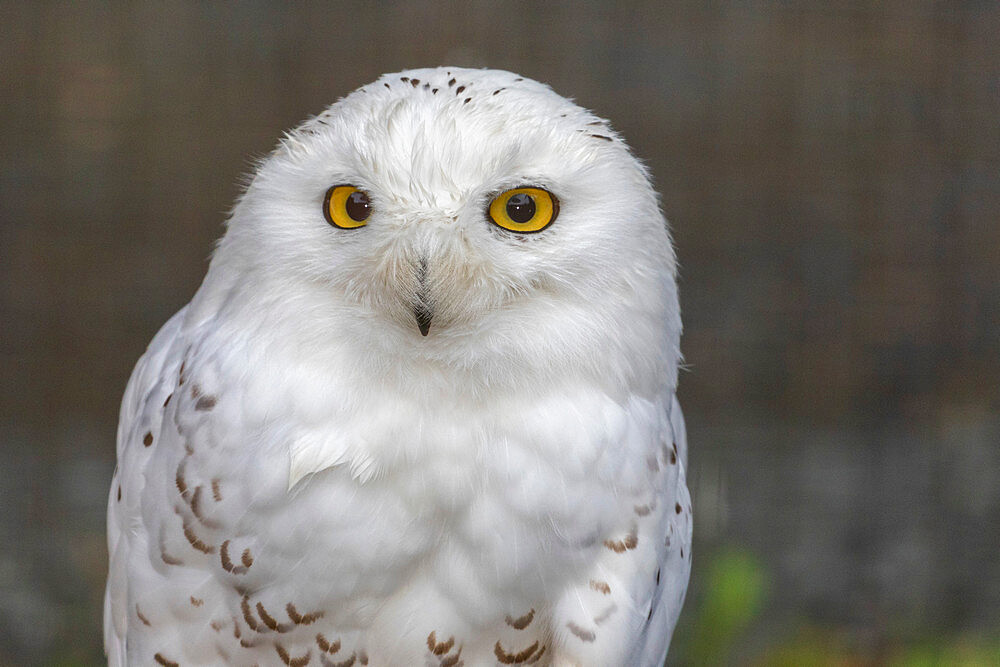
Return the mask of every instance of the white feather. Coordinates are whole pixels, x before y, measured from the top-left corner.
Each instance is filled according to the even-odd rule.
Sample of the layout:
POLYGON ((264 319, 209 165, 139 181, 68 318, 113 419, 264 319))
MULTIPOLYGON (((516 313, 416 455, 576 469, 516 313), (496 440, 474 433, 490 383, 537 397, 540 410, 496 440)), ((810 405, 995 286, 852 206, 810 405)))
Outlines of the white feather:
POLYGON ((686 438, 676 398, 680 327, 673 248, 646 171, 607 124, 542 85, 507 72, 442 68, 385 75, 292 131, 259 167, 232 215, 203 284, 191 304, 164 327, 136 368, 123 403, 118 445, 119 467, 109 501, 110 564, 104 638, 112 664, 324 664, 355 660, 363 664, 660 664, 682 604, 690 566, 690 502, 685 484, 686 438), (493 195, 523 184, 545 188, 560 200, 558 219, 542 233, 520 236, 499 230, 484 213, 493 195), (369 192, 374 212, 364 228, 343 231, 325 223, 321 208, 327 188, 348 183, 369 192), (412 311, 421 261, 434 311, 429 336, 421 336, 412 311))

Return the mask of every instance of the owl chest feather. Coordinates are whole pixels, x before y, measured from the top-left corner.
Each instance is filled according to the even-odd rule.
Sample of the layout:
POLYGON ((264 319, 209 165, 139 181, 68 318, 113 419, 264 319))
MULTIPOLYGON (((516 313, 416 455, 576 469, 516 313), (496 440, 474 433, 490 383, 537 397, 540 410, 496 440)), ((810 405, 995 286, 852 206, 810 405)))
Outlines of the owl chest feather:
MULTIPOLYGON (((125 453, 145 470, 146 487, 136 508, 148 528, 145 550, 133 552, 132 578, 159 576, 186 582, 170 600, 169 613, 198 627, 226 627, 251 652, 262 638, 289 649, 320 626, 379 655, 402 661, 430 637, 461 637, 467 654, 493 655, 498 636, 529 645, 549 636, 548 615, 568 586, 586 581, 596 559, 609 552, 608 537, 629 535, 636 499, 653 487, 649 457, 660 445, 666 411, 663 399, 615 398, 591 385, 563 380, 481 400, 427 378, 427 393, 389 381, 361 383, 357 378, 322 372, 320 364, 276 370, 263 364, 234 374, 219 349, 178 346, 178 352, 142 400, 142 413, 128 439, 144 444, 125 453), (535 619, 528 633, 509 624, 529 616, 535 619), (152 433, 153 445, 145 446, 145 432, 152 433)), ((163 598, 138 592, 130 607, 141 624, 163 622, 163 598)), ((132 508, 135 488, 126 484, 126 504, 132 508)))
MULTIPOLYGON (((525 596, 568 575, 620 520, 623 490, 645 483, 644 451, 655 446, 655 410, 638 410, 598 394, 569 396, 563 392, 537 392, 529 399, 498 404, 460 405, 403 396, 394 390, 368 400, 366 409, 306 427, 293 428, 288 465, 273 467, 275 544, 284 541, 303 551, 299 567, 311 562, 321 575, 328 557, 359 573, 359 582, 369 579, 364 573, 378 573, 379 589, 372 594, 391 595, 394 587, 406 587, 415 575, 433 577, 440 589, 481 589, 485 596, 514 590, 525 596), (285 535, 299 516, 311 518, 308 534, 285 535)), ((356 592, 345 586, 346 597, 356 592)))
MULTIPOLYGON (((176 408, 165 407, 165 416, 175 421, 180 438, 173 453, 186 476, 184 487, 236 488, 227 520, 253 551, 274 553, 272 568, 259 558, 256 576, 296 582, 305 574, 328 599, 388 598, 420 577, 431 578, 440 589, 529 596, 569 575, 619 522, 626 491, 646 483, 645 452, 655 446, 659 408, 654 401, 617 401, 600 392, 570 386, 534 387, 529 395, 478 401, 463 400, 454 392, 444 395, 416 395, 386 384, 353 402, 335 398, 359 393, 353 387, 299 378, 276 392, 285 397, 288 413, 277 414, 273 405, 255 416, 253 406, 263 401, 252 394, 263 383, 251 377, 228 395, 211 387, 239 386, 209 364, 191 369, 176 408), (317 385, 332 399, 323 406, 315 394, 317 385), (330 563, 336 563, 338 576, 329 579, 330 563), (216 402, 206 411, 205 396, 216 402)), ((166 492, 178 496, 175 482, 166 492)))

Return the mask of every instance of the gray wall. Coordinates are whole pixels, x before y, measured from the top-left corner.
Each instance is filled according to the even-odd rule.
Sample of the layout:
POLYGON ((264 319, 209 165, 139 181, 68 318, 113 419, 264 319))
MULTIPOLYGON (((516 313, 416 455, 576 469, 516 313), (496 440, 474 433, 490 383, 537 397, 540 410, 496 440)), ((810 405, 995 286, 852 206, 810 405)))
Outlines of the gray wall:
POLYGON ((820 653, 883 661, 924 645, 998 637, 1000 623, 1000 153, 1000 7, 992 2, 691 2, 674 3, 518 2, 409 3, 0 3, 0 501, 0 663, 94 664, 100 660, 100 601, 106 564, 103 533, 105 492, 113 465, 117 406, 131 367, 159 325, 192 296, 248 161, 269 151, 280 132, 384 71, 439 64, 503 67, 543 81, 613 121, 652 168, 673 226, 681 262, 687 364, 680 389, 688 417, 697 532, 693 581, 673 661, 705 659, 708 643, 733 662, 774 661, 807 643, 820 653), (735 553, 745 560, 764 597, 725 641, 713 638, 712 566, 735 553))

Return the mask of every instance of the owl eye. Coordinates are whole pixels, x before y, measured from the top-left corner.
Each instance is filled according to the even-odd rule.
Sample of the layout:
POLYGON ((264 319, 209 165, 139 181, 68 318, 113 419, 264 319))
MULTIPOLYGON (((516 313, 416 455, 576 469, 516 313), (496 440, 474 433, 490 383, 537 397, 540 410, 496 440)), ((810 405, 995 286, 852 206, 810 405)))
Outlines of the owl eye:
POLYGON ((372 208, 368 194, 354 186, 348 185, 336 185, 327 190, 324 201, 323 212, 327 222, 338 228, 345 229, 352 229, 365 226, 367 219, 371 216, 372 208))
POLYGON ((544 189, 531 187, 521 187, 505 191, 492 200, 488 209, 489 218, 499 226, 510 231, 525 233, 539 232, 551 224, 558 217, 559 205, 556 197, 544 189))

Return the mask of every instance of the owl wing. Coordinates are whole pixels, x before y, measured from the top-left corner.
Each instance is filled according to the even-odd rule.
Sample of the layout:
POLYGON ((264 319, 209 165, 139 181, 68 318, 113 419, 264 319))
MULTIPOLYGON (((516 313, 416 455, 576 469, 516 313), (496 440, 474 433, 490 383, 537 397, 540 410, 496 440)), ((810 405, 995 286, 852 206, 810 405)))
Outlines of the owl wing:
POLYGON ((129 520, 138 513, 137 504, 144 481, 144 469, 150 443, 145 434, 159 431, 158 425, 148 423, 152 415, 159 415, 161 410, 149 410, 147 404, 151 397, 163 402, 163 397, 153 389, 166 383, 166 379, 176 373, 181 354, 176 344, 186 311, 185 307, 172 317, 155 336, 133 370, 122 401, 117 436, 117 465, 110 490, 107 520, 109 559, 109 572, 104 601, 104 636, 105 650, 111 667, 127 664, 126 633, 128 626, 128 587, 127 562, 135 541, 142 536, 143 528, 129 520))
POLYGON ((680 406, 675 397, 669 397, 669 412, 645 438, 644 484, 632 489, 621 489, 623 519, 618 533, 603 540, 603 552, 587 578, 565 594, 555 608, 554 625, 557 641, 553 664, 612 665, 655 667, 662 665, 684 600, 690 572, 692 527, 690 497, 686 483, 687 446, 685 428, 680 406))
POLYGON ((662 537, 662 546, 655 586, 650 597, 650 609, 648 619, 641 632, 636 646, 638 650, 634 664, 658 667, 664 663, 672 635, 684 601, 691 569, 692 519, 690 494, 686 483, 687 455, 686 427, 679 401, 674 397, 669 417, 673 446, 667 457, 668 465, 672 455, 676 457, 677 477, 672 493, 665 498, 666 529, 662 537))

